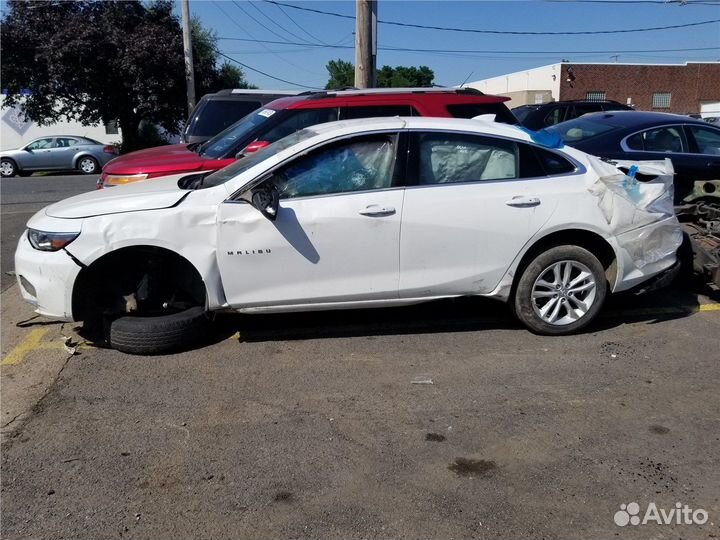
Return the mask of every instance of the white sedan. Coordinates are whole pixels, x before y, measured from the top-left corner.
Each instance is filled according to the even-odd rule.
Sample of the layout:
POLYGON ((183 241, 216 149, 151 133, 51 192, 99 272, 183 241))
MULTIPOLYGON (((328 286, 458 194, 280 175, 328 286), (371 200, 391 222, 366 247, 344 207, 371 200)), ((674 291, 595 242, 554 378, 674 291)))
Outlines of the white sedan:
POLYGON ((15 264, 22 295, 44 316, 81 321, 103 331, 112 347, 131 353, 156 353, 183 346, 202 335, 208 312, 227 310, 256 313, 398 306, 457 296, 484 296, 507 302, 529 329, 542 334, 565 334, 580 330, 596 317, 609 291, 616 292, 660 281, 674 269, 682 234, 672 208, 672 165, 662 162, 638 163, 642 183, 610 164, 516 127, 482 120, 395 117, 329 123, 302 130, 213 174, 178 175, 80 195, 49 206, 33 216, 17 248, 15 264))

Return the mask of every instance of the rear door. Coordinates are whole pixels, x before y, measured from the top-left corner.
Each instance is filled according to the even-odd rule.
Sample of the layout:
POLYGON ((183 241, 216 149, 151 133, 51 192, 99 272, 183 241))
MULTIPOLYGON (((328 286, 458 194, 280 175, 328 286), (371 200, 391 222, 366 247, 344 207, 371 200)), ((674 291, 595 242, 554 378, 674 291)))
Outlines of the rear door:
POLYGON ((78 139, 71 137, 57 137, 55 140, 55 147, 51 150, 52 160, 52 167, 60 169, 72 169, 74 166, 73 160, 79 149, 78 146, 82 143, 78 139))
POLYGON ((400 249, 400 297, 405 298, 488 293, 493 290, 523 247, 551 216, 567 190, 560 177, 572 183, 576 166, 553 152, 510 140, 473 134, 436 132, 413 132, 411 139, 411 157, 404 205, 400 249), (550 177, 539 162, 538 154, 549 161, 547 166, 558 176, 550 177))

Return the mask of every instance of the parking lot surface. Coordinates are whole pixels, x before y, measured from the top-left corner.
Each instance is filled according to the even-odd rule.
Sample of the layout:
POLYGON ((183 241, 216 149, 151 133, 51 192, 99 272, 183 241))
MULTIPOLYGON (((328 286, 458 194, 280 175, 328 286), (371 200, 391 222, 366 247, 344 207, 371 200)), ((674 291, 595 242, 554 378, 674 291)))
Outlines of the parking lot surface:
POLYGON ((478 300, 442 302, 408 308, 315 314, 221 317, 213 344, 194 351, 158 357, 136 357, 83 345, 71 357, 59 339, 64 335, 80 341, 72 325, 46 324, 39 318, 18 329, 12 323, 31 317, 11 287, 3 296, 3 538, 329 538, 678 538, 717 538, 720 512, 720 399, 718 395, 718 340, 720 320, 716 295, 674 290, 614 300, 599 323, 584 335, 540 338, 519 327, 502 304, 478 300), (632 502, 670 508, 677 502, 706 510, 711 518, 705 525, 644 525, 620 528, 612 520, 620 505, 632 502))

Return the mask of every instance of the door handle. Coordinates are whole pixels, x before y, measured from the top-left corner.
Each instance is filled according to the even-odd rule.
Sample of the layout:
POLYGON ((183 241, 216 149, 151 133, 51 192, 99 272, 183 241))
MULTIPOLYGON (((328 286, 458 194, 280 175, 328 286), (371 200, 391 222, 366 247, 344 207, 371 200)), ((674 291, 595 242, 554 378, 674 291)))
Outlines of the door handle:
POLYGON ((539 198, 535 197, 519 196, 515 196, 508 200, 505 204, 509 206, 522 208, 525 207, 532 207, 540 205, 541 202, 539 198))
POLYGON ((390 206, 370 205, 363 210, 358 213, 361 215, 371 217, 379 217, 392 215, 396 213, 396 209, 390 206))

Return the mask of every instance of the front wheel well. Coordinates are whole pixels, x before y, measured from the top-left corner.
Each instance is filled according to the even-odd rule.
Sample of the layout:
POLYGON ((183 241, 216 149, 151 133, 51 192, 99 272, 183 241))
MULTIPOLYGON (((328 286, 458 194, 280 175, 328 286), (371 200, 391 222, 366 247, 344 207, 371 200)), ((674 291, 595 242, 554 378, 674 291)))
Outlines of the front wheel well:
POLYGON ((100 315, 119 315, 133 311, 141 315, 159 313, 174 306, 205 306, 207 294, 204 281, 194 265, 184 257, 168 249, 152 246, 134 246, 119 249, 104 255, 82 270, 75 282, 72 295, 73 319, 84 321, 100 315))
POLYGON ((572 245, 582 247, 597 257, 604 269, 607 281, 612 286, 617 276, 617 258, 612 246, 599 234, 584 229, 569 229, 552 233, 536 241, 525 253, 519 263, 514 276, 511 297, 513 297, 519 280, 527 266, 541 253, 553 247, 564 245, 572 245))

